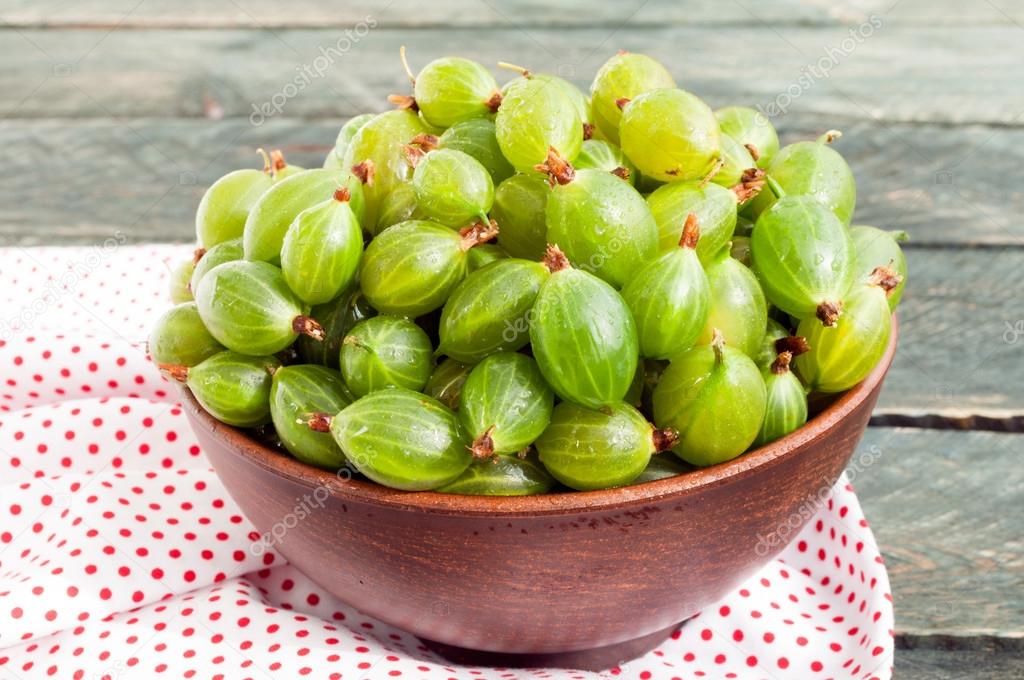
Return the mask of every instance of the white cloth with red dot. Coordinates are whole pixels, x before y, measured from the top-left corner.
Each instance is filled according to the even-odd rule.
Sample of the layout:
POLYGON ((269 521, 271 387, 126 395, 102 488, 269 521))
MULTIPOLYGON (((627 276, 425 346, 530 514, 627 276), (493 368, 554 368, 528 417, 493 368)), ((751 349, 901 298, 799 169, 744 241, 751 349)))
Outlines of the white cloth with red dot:
POLYGON ((128 246, 107 244, 99 248, 0 248, 0 679, 55 678, 399 678, 454 680, 513 678, 800 678, 890 678, 893 655, 893 609, 885 567, 852 488, 842 480, 825 506, 777 559, 718 604, 708 608, 647 656, 602 673, 556 670, 517 671, 453 666, 425 649, 415 637, 358 613, 316 586, 273 551, 249 550, 258 535, 225 491, 196 442, 175 399, 176 392, 147 360, 144 342, 153 320, 168 307, 168 268, 191 255, 188 246, 128 246))

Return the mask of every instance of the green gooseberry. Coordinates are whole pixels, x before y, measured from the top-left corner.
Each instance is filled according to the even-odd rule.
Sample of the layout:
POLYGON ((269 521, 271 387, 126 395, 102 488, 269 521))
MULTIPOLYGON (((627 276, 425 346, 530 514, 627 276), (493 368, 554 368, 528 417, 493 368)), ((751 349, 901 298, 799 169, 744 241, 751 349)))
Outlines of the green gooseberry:
POLYGON ((456 57, 444 57, 430 62, 413 78, 415 102, 421 114, 428 124, 440 128, 447 128, 466 120, 485 117, 494 113, 502 101, 495 78, 487 68, 472 60, 456 57))
POLYGON ((872 283, 857 283, 848 295, 842 313, 833 326, 825 326, 812 317, 802 320, 797 329, 797 335, 805 337, 810 349, 795 359, 797 374, 811 390, 829 393, 839 392, 849 389, 867 377, 885 353, 891 333, 891 314, 887 294, 899 283, 899 276, 890 270, 882 269, 872 283))
POLYGON ((496 261, 467 276, 454 290, 443 308, 440 321, 438 353, 469 363, 474 363, 495 352, 519 350, 529 342, 529 315, 540 288, 550 274, 543 264, 520 259, 511 258, 496 261))
POLYGON ((546 206, 547 239, 551 243, 557 244, 574 265, 591 272, 618 288, 624 285, 641 266, 655 257, 658 250, 658 226, 646 201, 631 185, 613 174, 594 169, 573 170, 571 166, 553 157, 548 164, 555 182, 546 206))
POLYGON ((487 243, 476 246, 468 251, 468 272, 471 273, 476 271, 487 265, 499 260, 508 259, 509 255, 499 245, 491 243, 487 243))
MULTIPOLYGON (((851 169, 841 155, 827 144, 840 135, 835 131, 830 131, 816 141, 802 141, 783 147, 764 170, 788 196, 809 196, 833 212, 844 225, 849 226, 855 208, 856 198, 856 183, 851 169)), ((774 191, 766 190, 760 192, 750 204, 751 214, 755 219, 778 199, 774 191)))
POLYGON ((622 112, 617 102, 623 99, 633 99, 648 91, 664 88, 675 88, 675 81, 664 66, 652 58, 642 54, 620 52, 609 59, 598 71, 591 86, 591 103, 593 111, 594 121, 604 137, 615 144, 620 143, 619 130, 622 112))
POLYGON ((695 182, 673 182, 659 187, 646 198, 659 229, 659 249, 663 252, 677 249, 685 222, 690 213, 695 213, 702 235, 697 248, 698 257, 705 266, 727 246, 735 230, 737 218, 735 194, 724 187, 710 183, 703 184, 695 182))
POLYGON ((887 267, 900 276, 899 284, 888 294, 888 300, 891 310, 895 310, 899 303, 905 286, 907 274, 907 263, 906 258, 899 244, 909 239, 905 231, 885 231, 872 226, 858 225, 850 228, 849 232, 851 237, 856 255, 857 276, 863 281, 870 281, 876 267, 887 267))
POLYGON ((397 109, 377 115, 358 130, 346 150, 342 167, 350 170, 364 181, 365 215, 357 215, 362 226, 372 232, 370 225, 376 225, 382 201, 396 186, 409 181, 413 172, 406 158, 405 147, 416 135, 428 133, 425 123, 417 114, 409 110, 397 109))
POLYGON ((793 358, 793 352, 781 351, 769 367, 761 369, 766 388, 766 407, 764 421, 753 445, 761 446, 776 440, 794 431, 806 423, 808 416, 807 394, 803 385, 790 369, 790 364, 793 358))
POLYGON ((499 62, 500 67, 515 71, 524 77, 552 85, 563 93, 571 102, 583 125, 584 140, 589 139, 593 131, 593 119, 590 101, 582 91, 570 82, 558 76, 540 73, 534 73, 525 68, 504 62, 499 62))
POLYGON ((428 335, 413 322, 406 319, 383 315, 370 318, 356 324, 343 340, 340 355, 340 370, 346 384, 354 395, 361 397, 371 392, 395 386, 417 391, 425 386, 433 370, 432 347, 428 335))
POLYGON ((468 154, 452 149, 438 149, 424 154, 411 156, 415 163, 412 182, 419 210, 425 217, 453 228, 462 227, 474 222, 488 223, 487 214, 490 210, 494 199, 494 189, 490 174, 478 161, 468 154))
POLYGON ((363 249, 362 232, 349 202, 350 194, 346 188, 334 190, 333 197, 304 210, 297 216, 285 234, 280 254, 282 272, 287 284, 298 297, 308 304, 322 304, 335 298, 354 281, 363 249))
POLYGON ((287 450, 297 459, 308 464, 337 471, 345 462, 344 455, 329 433, 318 432, 309 428, 306 422, 311 415, 322 412, 337 413, 355 400, 338 373, 323 366, 315 365, 291 365, 279 369, 274 373, 270 391, 270 414, 276 433, 287 450))
POLYGON ((415 189, 411 183, 402 183, 395 186, 393 190, 382 198, 375 227, 365 229, 371 236, 375 236, 387 228, 399 223, 415 219, 425 219, 425 215, 418 208, 415 189))
POLYGON ((655 453, 667 450, 675 444, 676 436, 672 430, 656 430, 636 408, 622 402, 608 404, 597 411, 567 402, 562 402, 554 409, 550 424, 535 443, 541 462, 558 482, 577 490, 595 490, 631 484, 644 470, 655 453))
POLYGON ((518 174, 503 181, 496 189, 491 215, 500 228, 498 243, 511 257, 538 260, 543 256, 547 244, 546 229, 546 205, 551 192, 547 182, 537 175, 518 174))
POLYGON ((626 103, 623 110, 619 130, 622 150, 644 175, 667 182, 703 179, 712 171, 722 154, 721 140, 718 123, 711 109, 695 95, 680 89, 668 88, 649 91, 626 103))
POLYGON ((223 176, 207 189, 200 202, 196 215, 196 226, 197 240, 201 248, 209 249, 221 242, 241 237, 250 211, 262 195, 274 185, 269 162, 263 170, 249 169, 236 170, 223 176))
POLYGON ((203 278, 196 292, 196 301, 200 317, 211 334, 224 346, 239 353, 257 356, 273 354, 291 345, 300 333, 323 339, 323 330, 314 320, 306 315, 308 309, 288 287, 281 270, 265 262, 242 261, 225 262, 209 271, 203 278))
POLYGON ((250 356, 231 351, 223 351, 211 356, 193 367, 167 366, 162 367, 172 378, 185 383, 199 404, 216 419, 226 424, 238 427, 253 427, 267 423, 270 419, 270 394, 273 374, 281 367, 280 361, 272 356, 250 356))
POLYGON ((639 484, 674 477, 692 470, 693 468, 684 463, 676 456, 670 453, 657 454, 652 456, 647 466, 636 479, 633 480, 632 484, 639 484))
POLYGON ((223 263, 245 259, 241 237, 222 242, 203 252, 195 264, 189 285, 192 291, 197 290, 202 279, 210 270, 223 263))
POLYGON ((628 391, 635 374, 639 352, 636 327, 629 309, 617 291, 601 279, 583 270, 572 268, 557 246, 551 246, 545 258, 545 265, 551 274, 542 285, 535 302, 529 329, 533 353, 545 378, 560 398, 591 408, 598 408, 620 402, 628 391))
POLYGON ((196 262, 194 257, 186 259, 180 261, 170 269, 169 276, 169 286, 170 298, 173 303, 178 304, 194 300, 190 284, 190 280, 193 274, 196 262))
POLYGON ((436 399, 452 410, 457 410, 462 387, 474 365, 463 363, 451 358, 446 358, 436 366, 423 390, 425 394, 436 399))
POLYGON ((533 77, 521 77, 510 82, 505 88, 502 102, 495 119, 497 141, 505 157, 517 171, 524 173, 537 173, 536 166, 545 162, 551 149, 570 161, 579 153, 583 139, 583 125, 575 106, 562 88, 545 79, 533 77))
POLYGON ((376 114, 370 113, 366 113, 351 118, 342 126, 337 135, 334 147, 328 154, 324 162, 324 169, 341 169, 343 167, 343 161, 348 147, 361 127, 374 118, 376 114))
POLYGON ((781 310, 798 319, 817 317, 825 325, 833 324, 841 311, 844 298, 853 283, 856 266, 854 246, 847 229, 832 212, 809 196, 785 196, 777 201, 758 218, 751 239, 751 254, 754 269, 758 274, 768 300, 781 310))
POLYGON ((250 212, 243 235, 243 247, 246 259, 276 264, 280 262, 281 249, 287 230, 301 212, 321 202, 341 186, 348 190, 350 196, 349 204, 360 223, 365 211, 365 201, 362 182, 354 176, 330 170, 314 169, 298 173, 278 182, 259 199, 250 212))
POLYGON ((764 369, 770 367, 777 357, 778 353, 776 346, 777 341, 790 335, 789 330, 775 319, 769 318, 767 322, 766 332, 757 353, 752 356, 759 368, 764 369))
POLYGON ((550 421, 553 407, 554 395, 533 359, 525 355, 513 352, 501 352, 487 357, 471 370, 461 390, 459 401, 458 416, 468 438, 472 439, 471 452, 475 458, 488 458, 496 454, 505 454, 523 451, 539 437, 550 421))
POLYGON ((468 154, 480 163, 490 175, 495 186, 513 175, 516 171, 505 158, 497 141, 495 122, 486 118, 477 118, 458 123, 447 129, 438 139, 438 148, 454 150, 468 154))
POLYGON ((776 130, 766 116, 753 108, 738 106, 728 106, 714 111, 722 132, 748 149, 759 167, 764 168, 768 166, 779 149, 779 140, 776 130))
POLYGON ((726 344, 752 357, 756 356, 760 349, 767 323, 767 304, 760 284, 751 270, 724 252, 706 268, 710 291, 710 298, 707 320, 696 344, 706 345, 711 343, 716 329, 720 332, 726 344))
POLYGON ((153 327, 148 340, 147 349, 154 363, 161 365, 167 364, 189 367, 194 366, 225 348, 209 333, 201 319, 195 302, 185 302, 173 307, 160 316, 153 327))
POLYGON ((678 432, 679 438, 672 450, 683 460, 698 467, 721 463, 739 456, 754 442, 764 419, 767 395, 764 381, 758 368, 746 354, 725 344, 720 334, 709 345, 697 346, 674 358, 661 377, 653 394, 653 409, 655 422, 678 432))
POLYGON ((333 300, 313 307, 309 315, 323 328, 324 337, 321 341, 307 335, 300 335, 296 343, 299 358, 304 363, 323 365, 335 369, 340 369, 340 354, 343 340, 354 326, 361 321, 376 316, 377 311, 372 308, 360 290, 354 286, 333 300))
POLYGON ((690 214, 678 247, 657 257, 637 270, 622 290, 622 297, 631 311, 636 324, 641 357, 666 359, 690 348, 701 334, 707 319, 710 300, 710 285, 695 250, 700 234, 695 214, 690 214))
POLYGON ((555 484, 554 480, 540 462, 534 453, 523 458, 513 455, 499 455, 483 460, 475 460, 460 477, 451 483, 435 490, 441 493, 469 495, 502 496, 523 496, 547 493, 555 484))
POLYGON ((638 175, 637 169, 619 148, 604 140, 588 139, 583 142, 580 152, 574 160, 572 165, 577 169, 595 169, 609 172, 627 181, 635 188, 638 175))
POLYGON ((330 431, 351 465, 364 475, 377 483, 393 488, 412 491, 435 489, 453 482, 468 468, 473 459, 467 447, 456 415, 437 400, 405 388, 394 388, 371 392, 340 411, 335 417, 314 422, 313 427, 321 429, 325 420, 330 422, 330 431))
POLYGON ((412 220, 390 227, 379 234, 368 246, 363 257, 360 278, 362 289, 371 305, 382 313, 399 316, 418 317, 442 306, 454 288, 466 275, 468 268, 468 252, 470 248, 488 241, 498 233, 494 226, 473 225, 459 232, 432 222, 412 220))
POLYGON ((729 189, 742 182, 745 170, 758 167, 749 151, 737 141, 727 135, 721 135, 721 165, 711 178, 712 182, 729 189))

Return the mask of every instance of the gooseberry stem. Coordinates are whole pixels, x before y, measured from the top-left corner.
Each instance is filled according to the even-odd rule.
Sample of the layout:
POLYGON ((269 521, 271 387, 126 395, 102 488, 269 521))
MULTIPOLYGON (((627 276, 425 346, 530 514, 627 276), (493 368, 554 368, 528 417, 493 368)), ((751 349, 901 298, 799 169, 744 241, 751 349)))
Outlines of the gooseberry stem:
POLYGON ((821 321, 824 326, 829 327, 834 326, 841 314, 843 303, 840 301, 822 301, 816 309, 816 317, 821 321))
POLYGON ((891 268, 886 266, 879 266, 874 269, 869 278, 869 284, 878 286, 883 289, 887 296, 902 282, 903 277, 891 268))
POLYGON ((292 322, 292 328, 295 333, 306 335, 316 340, 321 341, 325 340, 325 332, 322 326, 316 320, 311 317, 303 315, 299 315, 294 318, 292 322))
POLYGON ((459 233, 462 238, 460 248, 465 251, 494 239, 498 235, 499 231, 497 223, 492 219, 487 222, 482 221, 468 226, 461 229, 459 233))
POLYGON ((779 353, 777 357, 770 367, 771 372, 776 375, 781 375, 790 371, 790 364, 793 358, 793 353, 786 351, 784 351, 779 353))
POLYGON ((679 435, 676 430, 669 428, 664 428, 660 429, 654 429, 652 433, 652 438, 656 453, 664 452, 673 448, 679 442, 679 435))
POLYGON ((760 158, 760 153, 758 149, 754 144, 750 143, 746 143, 742 146, 744 146, 750 154, 752 158, 756 163, 760 158))
POLYGON ((193 255, 193 265, 197 265, 206 252, 206 249, 199 247, 194 250, 193 255))
POLYGON ((491 113, 496 113, 500 107, 503 100, 502 92, 495 90, 489 99, 486 100, 485 104, 491 113))
POLYGON ((719 329, 715 328, 713 330, 713 336, 711 344, 715 357, 715 365, 722 365, 724 358, 725 338, 719 329))
POLYGON ((486 459, 495 456, 492 434, 496 427, 495 425, 491 425, 487 430, 474 440, 470 448, 472 456, 476 459, 486 459))
POLYGON ((559 271, 571 268, 571 264, 566 256, 556 244, 548 244, 542 262, 549 272, 553 274, 559 271))
POLYGON ((174 380, 180 383, 185 383, 187 380, 189 368, 186 366, 175 364, 159 364, 158 368, 174 380))
POLYGON ((364 185, 373 186, 376 169, 374 162, 370 159, 365 160, 352 166, 351 169, 352 174, 360 180, 364 185))
POLYGON ((710 171, 703 177, 699 184, 699 188, 703 188, 712 181, 713 177, 724 167, 725 161, 722 157, 718 157, 710 171))
POLYGON ((777 339, 773 345, 777 353, 789 353, 791 357, 795 357, 805 353, 810 350, 810 346, 806 338, 802 336, 788 336, 777 339))
POLYGON ((891 237, 899 243, 906 242, 910 240, 909 234, 904 230, 890 230, 889 233, 891 237))
POLYGON ((283 153, 278 149, 270 151, 271 169, 271 173, 275 176, 288 166, 283 153))
POLYGON ((406 46, 402 45, 399 50, 400 54, 400 59, 402 63, 404 69, 411 83, 411 84, 415 85, 416 79, 408 64, 406 52, 406 46))
POLYGON ((692 212, 687 215, 682 231, 679 246, 683 248, 696 249, 700 236, 700 230, 697 215, 692 212))
MULTIPOLYGON (((312 430, 316 432, 325 433, 330 432, 330 427, 333 420, 333 417, 326 413, 319 412, 310 414, 305 421, 306 425, 312 430)), ((300 419, 298 422, 302 422, 300 419)))
POLYGON ((499 68, 513 71, 519 73, 522 77, 527 78, 532 77, 532 73, 524 67, 506 62, 500 61, 497 64, 499 68))
POLYGON ((345 345, 358 348, 367 352, 374 353, 374 349, 369 345, 365 343, 355 336, 353 335, 348 335, 343 339, 342 344, 345 345))
POLYGON ((764 171, 758 168, 751 168, 744 170, 739 183, 731 188, 736 197, 737 203, 743 204, 757 196, 764 187, 766 182, 766 175, 764 171))
POLYGON ((262 156, 264 163, 263 172, 269 174, 271 173, 272 165, 270 158, 265 150, 262 147, 257 149, 257 153, 262 156))
POLYGON ((549 185, 553 187, 557 184, 561 185, 565 185, 571 182, 575 177, 575 170, 571 164, 567 160, 563 158, 555 147, 550 146, 548 150, 547 158, 545 162, 534 166, 535 170, 547 174, 549 185))
POLYGON ((830 144, 836 140, 842 137, 842 131, 831 129, 827 131, 816 140, 818 144, 830 144))

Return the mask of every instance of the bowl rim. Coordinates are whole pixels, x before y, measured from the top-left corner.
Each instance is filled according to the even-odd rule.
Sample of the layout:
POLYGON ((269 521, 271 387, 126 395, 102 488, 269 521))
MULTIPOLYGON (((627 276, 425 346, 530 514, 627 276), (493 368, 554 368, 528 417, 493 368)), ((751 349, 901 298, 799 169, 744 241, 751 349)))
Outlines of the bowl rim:
POLYGON ((335 499, 384 506, 400 511, 463 516, 512 517, 577 514, 646 505, 671 498, 680 499, 740 480, 770 468, 830 435, 839 423, 853 412, 879 388, 894 358, 899 333, 894 315, 889 342, 881 360, 863 381, 843 393, 820 413, 789 435, 726 462, 667 478, 634 485, 594 491, 576 491, 527 496, 478 496, 440 493, 432 491, 412 492, 392 489, 374 482, 342 477, 333 472, 309 465, 258 442, 242 430, 219 422, 201 407, 187 388, 182 388, 182 403, 192 419, 235 455, 265 471, 313 491, 323 487, 335 499))

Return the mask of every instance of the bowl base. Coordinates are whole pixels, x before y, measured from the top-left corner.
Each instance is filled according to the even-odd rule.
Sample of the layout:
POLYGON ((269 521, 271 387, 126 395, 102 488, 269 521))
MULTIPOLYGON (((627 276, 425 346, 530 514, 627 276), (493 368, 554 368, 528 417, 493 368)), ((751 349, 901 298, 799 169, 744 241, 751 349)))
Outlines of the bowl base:
POLYGON ((421 638, 422 642, 432 651, 454 663, 462 665, 509 668, 554 668, 593 671, 603 671, 639 657, 654 649, 680 627, 680 623, 642 637, 607 646, 582 650, 551 653, 509 653, 485 651, 462 648, 421 638))

